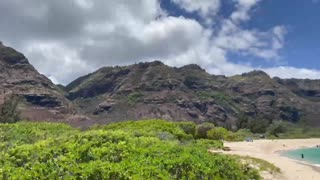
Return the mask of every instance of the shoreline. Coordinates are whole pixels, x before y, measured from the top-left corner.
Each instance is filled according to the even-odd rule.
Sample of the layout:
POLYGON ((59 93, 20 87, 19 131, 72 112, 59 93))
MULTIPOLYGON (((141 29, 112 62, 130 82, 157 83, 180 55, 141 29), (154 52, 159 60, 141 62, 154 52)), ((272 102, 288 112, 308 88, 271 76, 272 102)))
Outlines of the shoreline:
POLYGON ((283 154, 284 153, 290 151, 292 151, 304 149, 309 149, 314 148, 316 147, 308 147, 306 148, 302 148, 287 150, 282 151, 278 151, 276 152, 279 156, 284 157, 290 160, 296 161, 296 162, 304 165, 311 166, 317 168, 319 168, 317 171, 319 171, 320 173, 320 165, 320 164, 316 164, 308 161, 296 159, 295 158, 291 158, 283 154))
POLYGON ((224 142, 225 147, 229 147, 231 151, 218 151, 221 153, 234 155, 247 156, 262 159, 267 161, 271 163, 280 168, 281 172, 280 177, 270 176, 263 178, 271 180, 277 179, 294 180, 315 180, 319 179, 320 175, 320 165, 309 163, 305 161, 301 161, 284 156, 282 153, 287 151, 307 148, 311 148, 315 147, 320 144, 320 139, 278 139, 276 140, 256 140, 253 142, 224 142))

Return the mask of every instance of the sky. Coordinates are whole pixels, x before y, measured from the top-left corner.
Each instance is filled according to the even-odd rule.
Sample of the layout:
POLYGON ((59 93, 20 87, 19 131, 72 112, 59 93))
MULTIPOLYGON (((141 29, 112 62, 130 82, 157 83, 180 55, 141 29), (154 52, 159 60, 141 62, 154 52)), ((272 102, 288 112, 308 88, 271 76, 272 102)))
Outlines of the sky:
POLYGON ((229 76, 255 70, 263 70, 273 77, 320 79, 320 25, 319 21, 320 13, 320 0, 53 0, 0 0, 0 39, 5 45, 13 47, 24 54, 39 72, 50 78, 54 83, 67 84, 78 77, 92 72, 104 66, 126 65, 141 62, 160 60, 171 66, 179 67, 189 64, 198 64, 212 74, 229 76))

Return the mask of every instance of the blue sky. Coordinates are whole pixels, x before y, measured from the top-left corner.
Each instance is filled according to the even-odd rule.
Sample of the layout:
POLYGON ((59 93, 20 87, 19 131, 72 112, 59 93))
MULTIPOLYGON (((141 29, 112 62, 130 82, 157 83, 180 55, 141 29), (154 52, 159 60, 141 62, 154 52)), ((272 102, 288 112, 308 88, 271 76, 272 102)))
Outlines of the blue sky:
MULTIPOLYGON (((287 30, 286 38, 284 46, 280 53, 280 57, 277 62, 271 61, 263 61, 259 60, 259 57, 249 56, 244 56, 236 54, 229 54, 230 60, 236 63, 249 63, 255 66, 264 67, 272 67, 281 65, 286 66, 291 66, 301 68, 316 69, 320 69, 320 1, 314 0, 265 0, 260 2, 259 6, 255 7, 252 11, 252 19, 241 26, 252 29, 258 29, 262 31, 267 31, 270 27, 279 25, 280 24, 285 26, 287 30)), ((170 0, 162 0, 162 7, 166 9, 170 15, 177 16, 184 16, 196 19, 201 21, 197 13, 188 13, 170 0)), ((234 9, 233 2, 229 1, 224 1, 219 15, 225 17, 230 15, 234 9)))
POLYGON ((260 8, 256 11, 257 16, 249 23, 249 26, 263 29, 269 26, 277 24, 283 24, 287 27, 288 31, 286 39, 285 45, 282 52, 282 59, 286 64, 290 66, 320 69, 320 64, 319 60, 320 54, 320 18, 320 4, 315 1, 302 0, 291 0, 288 6, 288 1, 282 0, 270 0, 268 1, 262 1, 260 8))
POLYGON ((160 60, 171 66, 179 67, 189 64, 198 64, 211 74, 231 76, 254 70, 262 70, 266 72, 272 77, 314 79, 320 79, 320 65, 318 58, 320 54, 320 25, 319 21, 320 13, 320 0, 53 0, 0 0, 0 39, 5 45, 10 46, 25 54, 31 63, 42 73, 56 83, 66 84, 78 77, 92 72, 104 66, 126 65, 141 62, 160 60))

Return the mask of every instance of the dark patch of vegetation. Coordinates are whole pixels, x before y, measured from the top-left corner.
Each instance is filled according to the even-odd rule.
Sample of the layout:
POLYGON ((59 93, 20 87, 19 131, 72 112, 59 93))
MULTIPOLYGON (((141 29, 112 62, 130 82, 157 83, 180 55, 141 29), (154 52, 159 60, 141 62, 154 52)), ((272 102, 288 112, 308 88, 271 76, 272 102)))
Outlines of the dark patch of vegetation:
POLYGON ((184 85, 191 89, 196 89, 200 84, 201 86, 201 78, 200 78, 196 76, 188 76, 186 77, 185 78, 185 79, 183 83, 184 83, 184 85))
POLYGON ((320 128, 314 127, 313 127, 306 125, 297 124, 286 122, 278 122, 269 127, 267 134, 269 138, 274 138, 289 139, 293 139, 302 138, 300 139, 307 138, 319 138, 320 136, 320 128))
POLYGON ((271 136, 279 137, 279 134, 284 133, 287 131, 286 125, 280 121, 275 121, 277 122, 274 122, 268 127, 267 132, 268 135, 271 136))
POLYGON ((139 92, 136 92, 134 93, 129 94, 128 98, 127 96, 127 103, 130 105, 134 105, 142 100, 144 95, 143 94, 139 92))
POLYGON ((251 132, 256 133, 260 133, 262 134, 266 132, 268 127, 270 126, 268 125, 270 125, 268 120, 260 119, 250 119, 247 128, 251 130, 251 132))
POLYGON ((14 123, 19 121, 20 119, 21 121, 20 113, 18 109, 18 105, 20 98, 17 96, 10 96, 10 97, 6 99, 4 103, 0 109, 0 123, 14 123))
POLYGON ((28 62, 24 56, 24 55, 16 51, 12 48, 8 47, 3 48, 2 49, 0 45, 1 50, 0 51, 0 59, 2 59, 3 60, 9 64, 23 64, 28 62))
POLYGON ((179 127, 187 134, 191 134, 193 136, 197 135, 196 134, 196 125, 194 123, 190 122, 181 122, 180 124, 179 122, 179 127))
POLYGON ((297 108, 288 106, 289 107, 282 107, 280 108, 281 112, 281 116, 280 114, 281 119, 293 122, 298 122, 300 120, 301 116, 301 114, 297 108))
POLYGON ((201 138, 206 139, 208 138, 207 133, 209 131, 214 128, 215 128, 215 125, 211 123, 202 123, 204 124, 197 125, 196 130, 196 137, 200 139, 201 138))
POLYGON ((240 114, 238 120, 237 125, 239 129, 249 129, 251 132, 256 133, 262 133, 260 134, 266 133, 267 130, 270 124, 270 121, 262 118, 257 117, 256 119, 250 118, 249 117, 242 114, 240 114))
POLYGON ((230 108, 232 105, 232 100, 231 96, 228 95, 222 92, 212 91, 199 91, 197 92, 196 93, 197 97, 201 99, 201 100, 205 100, 212 99, 218 104, 224 107, 225 108, 230 108))

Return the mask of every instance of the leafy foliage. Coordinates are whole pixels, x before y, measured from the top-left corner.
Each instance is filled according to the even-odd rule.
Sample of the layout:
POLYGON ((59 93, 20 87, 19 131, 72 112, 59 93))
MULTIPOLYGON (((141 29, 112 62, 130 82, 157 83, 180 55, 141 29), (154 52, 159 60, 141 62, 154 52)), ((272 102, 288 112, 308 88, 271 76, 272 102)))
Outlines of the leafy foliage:
POLYGON ((156 137, 161 138, 164 133, 166 133, 173 136, 174 139, 183 140, 192 140, 193 138, 192 132, 190 132, 190 134, 187 133, 181 128, 180 127, 182 123, 176 123, 162 120, 158 120, 157 119, 153 120, 133 121, 122 122, 120 123, 113 123, 107 126, 99 127, 97 129, 101 128, 105 130, 121 130, 123 131, 132 133, 134 136, 139 137, 143 136, 152 137, 156 137))
POLYGON ((267 132, 270 135, 277 137, 279 137, 280 132, 281 133, 285 133, 286 132, 286 128, 284 124, 281 122, 275 122, 269 126, 267 132))
POLYGON ((193 89, 191 88, 196 88, 200 83, 201 79, 199 77, 190 75, 190 76, 185 77, 184 84, 185 85, 190 88, 193 89))
POLYGON ((196 93, 197 97, 201 99, 202 100, 212 99, 218 104, 222 106, 227 109, 231 109, 229 108, 233 107, 232 101, 232 97, 227 94, 223 92, 213 91, 199 91, 197 92, 196 93))
POLYGON ((251 132, 256 133, 265 133, 270 124, 270 121, 268 120, 259 118, 259 117, 255 119, 250 118, 242 114, 240 114, 238 118, 238 122, 237 124, 240 129, 250 129, 251 132))
POLYGON ((215 127, 217 128, 214 128, 208 131, 207 134, 208 138, 212 140, 222 140, 227 138, 229 132, 225 128, 219 127, 215 127))
POLYGON ((143 94, 138 92, 134 92, 136 93, 131 93, 127 98, 127 102, 128 104, 133 105, 137 103, 143 98, 143 94))
POLYGON ((196 132, 196 125, 194 123, 190 122, 182 122, 178 124, 181 129, 187 134, 192 134, 190 135, 195 136, 196 132))
POLYGON ((207 132, 216 127, 215 126, 215 125, 211 123, 205 123, 198 125, 196 128, 196 137, 199 138, 204 138, 204 139, 208 138, 207 136, 207 132))
POLYGON ((220 154, 212 154, 208 152, 208 148, 222 148, 222 142, 204 139, 198 140, 194 140, 192 134, 193 130, 189 131, 190 124, 186 125, 182 125, 182 127, 189 127, 183 130, 180 123, 175 123, 158 120, 126 122, 97 127, 93 129, 82 132, 62 124, 38 123, 28 123, 24 122, 13 124, 4 124, 0 125, 0 141, 1 145, 0 154, 0 179, 260 179, 257 171, 246 164, 240 163, 238 159, 234 157, 220 154), (162 134, 166 134, 172 138, 162 138, 162 134))
POLYGON ((17 108, 18 107, 19 99, 17 96, 10 96, 4 103, 0 109, 0 123, 13 123, 17 122, 21 119, 20 117, 20 113, 17 108))
POLYGON ((255 119, 257 120, 250 120, 248 124, 248 128, 252 131, 250 132, 257 133, 265 133, 270 124, 269 125, 269 121, 265 120, 255 119))
POLYGON ((277 122, 275 125, 275 123, 269 127, 267 134, 269 138, 276 138, 287 139, 306 138, 319 138, 320 136, 320 128, 308 126, 308 125, 297 124, 285 122, 277 122), (277 136, 274 135, 274 133, 270 133, 275 130, 277 134, 277 136))
POLYGON ((72 134, 78 133, 78 131, 65 124, 51 123, 42 123, 22 122, 11 124, 0 124, 0 151, 10 149, 10 148, 22 145, 33 144, 43 140, 46 140, 60 137, 61 136, 68 136, 72 134))

